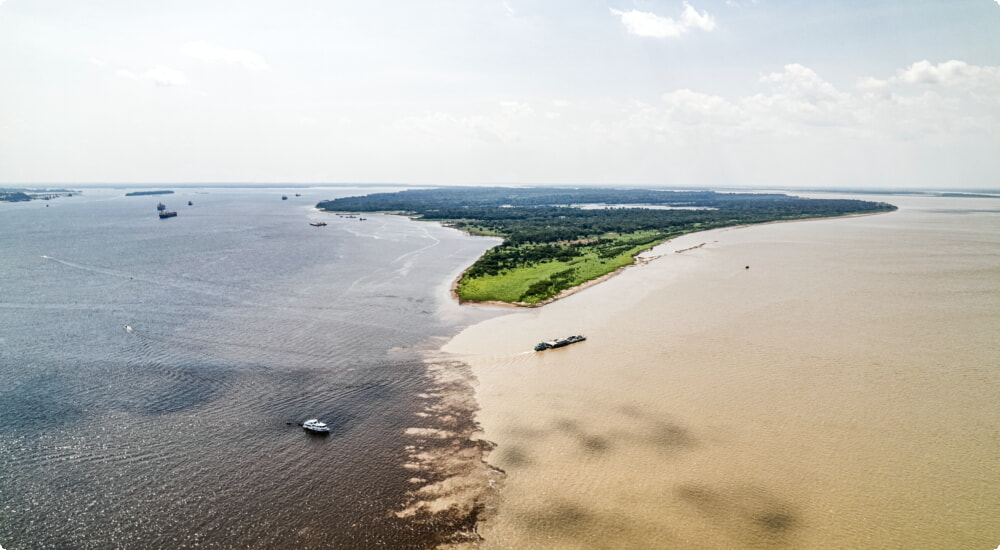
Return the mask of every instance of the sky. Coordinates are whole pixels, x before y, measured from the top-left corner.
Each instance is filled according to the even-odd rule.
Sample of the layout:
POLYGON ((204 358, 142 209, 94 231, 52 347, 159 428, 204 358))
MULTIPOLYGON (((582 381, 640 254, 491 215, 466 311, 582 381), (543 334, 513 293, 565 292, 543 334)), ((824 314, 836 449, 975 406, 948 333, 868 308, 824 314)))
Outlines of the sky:
POLYGON ((247 0, 0 0, 0 184, 85 183, 238 183, 583 184, 698 186, 1000 189, 1000 0, 813 1, 741 0, 439 0, 297 0, 291 3, 247 0))

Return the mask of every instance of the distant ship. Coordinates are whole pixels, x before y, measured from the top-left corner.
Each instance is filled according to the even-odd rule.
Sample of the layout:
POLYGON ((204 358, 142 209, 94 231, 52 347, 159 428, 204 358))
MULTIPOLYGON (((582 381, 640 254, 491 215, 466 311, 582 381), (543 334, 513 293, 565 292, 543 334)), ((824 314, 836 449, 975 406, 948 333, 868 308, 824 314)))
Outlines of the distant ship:
POLYGON ((288 200, 288 197, 286 195, 282 195, 281 200, 288 200))
POLYGON ((177 216, 177 211, 166 211, 166 207, 162 202, 157 205, 158 216, 159 214, 160 219, 164 219, 177 216))
POLYGON ((193 204, 193 202, 189 200, 188 202, 188 206, 192 206, 193 204))
POLYGON ((534 351, 541 351, 567 346, 571 344, 587 340, 583 335, 575 335, 564 338, 553 340, 540 342, 535 346, 534 351))
POLYGON ((316 227, 323 227, 327 225, 327 223, 323 222, 310 222, 310 225, 316 227))

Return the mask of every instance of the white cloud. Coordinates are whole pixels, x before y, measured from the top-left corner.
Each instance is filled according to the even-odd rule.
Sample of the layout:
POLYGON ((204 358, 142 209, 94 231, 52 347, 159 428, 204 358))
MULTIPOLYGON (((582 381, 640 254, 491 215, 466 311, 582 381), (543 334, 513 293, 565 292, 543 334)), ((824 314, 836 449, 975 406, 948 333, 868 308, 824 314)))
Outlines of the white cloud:
POLYGON ((185 75, 181 72, 175 69, 162 65, 157 65, 156 67, 145 72, 143 77, 151 80, 157 84, 163 86, 179 86, 186 85, 188 81, 185 75))
POLYGON ((860 90, 867 92, 873 92, 885 90, 889 86, 889 82, 886 80, 880 80, 873 77, 865 77, 858 80, 856 87, 860 90))
POLYGON ((673 38, 681 36, 685 31, 681 25, 672 19, 658 16, 652 13, 633 10, 627 12, 611 9, 612 14, 619 16, 630 34, 647 37, 664 38, 668 37, 673 38))
POLYGON ((913 64, 908 68, 899 70, 894 78, 895 80, 909 84, 953 86, 976 84, 980 83, 984 80, 997 80, 1000 75, 1000 70, 995 67, 984 67, 972 66, 962 61, 952 60, 934 65, 925 59, 913 64))
POLYGON ((888 80, 882 80, 871 77, 865 77, 858 80, 855 87, 862 95, 866 99, 870 100, 883 99, 890 99, 892 94, 890 84, 888 80))
POLYGON ((679 21, 672 18, 659 16, 653 13, 636 10, 622 11, 610 8, 611 13, 619 17, 629 33, 639 36, 658 38, 677 38, 692 29, 698 29, 709 31, 716 29, 714 18, 706 12, 699 12, 692 6, 685 1, 684 9, 679 21))
POLYGON ((786 97, 804 99, 817 103, 833 101, 837 101, 843 98, 843 94, 837 91, 833 85, 823 80, 812 70, 799 64, 784 65, 784 71, 780 73, 772 73, 760 78, 761 82, 773 84, 776 92, 786 97))
POLYGON ((262 70, 270 68, 261 55, 245 50, 228 48, 202 41, 184 43, 181 49, 181 53, 203 61, 220 61, 238 64, 249 70, 262 70))
POLYGON ((634 103, 625 109, 625 115, 609 133, 617 142, 637 144, 646 141, 677 146, 700 142, 708 144, 723 142, 749 144, 757 141, 819 143, 843 141, 856 144, 863 140, 885 143, 893 142, 935 144, 954 143, 967 133, 982 134, 1000 123, 1000 67, 979 67, 960 62, 950 62, 935 66, 919 62, 887 79, 867 77, 860 80, 853 91, 841 91, 812 70, 799 64, 786 65, 782 71, 761 76, 760 82, 769 88, 761 93, 730 98, 681 89, 663 94, 659 104, 634 103), (965 86, 939 86, 938 91, 914 90, 911 82, 939 84, 958 80, 965 86))
POLYGON ((706 12, 698 13, 689 3, 684 3, 685 8, 682 17, 682 23, 685 28, 693 28, 709 31, 716 29, 716 25, 713 17, 706 12))
POLYGON ((662 95, 661 101, 662 109, 668 119, 672 122, 689 126, 716 125, 720 127, 737 127, 746 115, 739 106, 721 97, 704 94, 687 89, 682 89, 662 95))

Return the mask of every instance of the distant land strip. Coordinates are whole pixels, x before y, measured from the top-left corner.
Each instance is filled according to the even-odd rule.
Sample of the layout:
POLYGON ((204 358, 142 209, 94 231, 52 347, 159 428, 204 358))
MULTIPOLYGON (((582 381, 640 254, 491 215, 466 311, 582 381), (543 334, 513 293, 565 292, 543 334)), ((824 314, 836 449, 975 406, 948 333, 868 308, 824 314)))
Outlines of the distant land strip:
POLYGON ((151 190, 149 191, 141 191, 129 192, 125 194, 126 197, 133 196, 163 195, 169 194, 173 194, 175 192, 172 190, 151 190))
POLYGON ((35 189, 13 188, 0 188, 0 202, 25 202, 35 200, 49 200, 61 197, 72 197, 74 193, 81 193, 81 191, 74 191, 66 189, 35 189))
POLYGON ((453 290, 462 303, 501 303, 529 307, 541 305, 586 284, 596 282, 635 262, 636 255, 661 243, 687 233, 732 226, 896 211, 894 204, 850 199, 809 199, 777 193, 720 193, 712 191, 682 191, 647 189, 569 188, 448 187, 373 194, 318 202, 320 210, 342 212, 380 212, 406 215, 418 219, 434 221, 474 234, 501 237, 504 242, 486 252, 462 274, 453 290))

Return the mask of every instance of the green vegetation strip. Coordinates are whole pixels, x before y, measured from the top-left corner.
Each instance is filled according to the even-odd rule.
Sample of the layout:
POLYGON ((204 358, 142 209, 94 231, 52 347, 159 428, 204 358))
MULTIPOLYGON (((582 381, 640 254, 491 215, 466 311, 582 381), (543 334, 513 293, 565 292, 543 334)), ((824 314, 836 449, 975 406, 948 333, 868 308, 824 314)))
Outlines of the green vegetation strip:
POLYGON ((501 236, 505 241, 487 252, 465 271, 456 288, 457 295, 464 301, 498 301, 528 305, 540 304, 564 291, 613 272, 634 262, 635 255, 660 243, 686 233, 721 227, 777 221, 892 211, 897 208, 887 203, 840 199, 807 199, 780 194, 730 193, 644 189, 566 188, 457 188, 453 187, 377 194, 320 202, 317 208, 332 211, 376 212, 395 211, 428 220, 434 220, 479 235, 501 236))
POLYGON ((471 271, 479 267, 478 263, 464 274, 456 290, 461 300, 474 301, 499 301, 513 303, 536 304, 552 297, 561 292, 613 272, 622 267, 632 264, 635 255, 666 239, 639 245, 631 244, 629 240, 637 234, 630 234, 611 240, 609 250, 616 252, 611 254, 594 246, 583 246, 578 248, 579 255, 570 259, 552 259, 501 270, 493 274, 470 275, 471 271))

